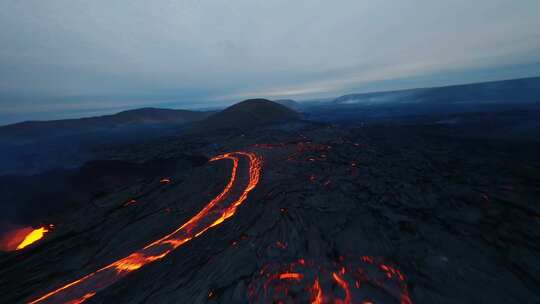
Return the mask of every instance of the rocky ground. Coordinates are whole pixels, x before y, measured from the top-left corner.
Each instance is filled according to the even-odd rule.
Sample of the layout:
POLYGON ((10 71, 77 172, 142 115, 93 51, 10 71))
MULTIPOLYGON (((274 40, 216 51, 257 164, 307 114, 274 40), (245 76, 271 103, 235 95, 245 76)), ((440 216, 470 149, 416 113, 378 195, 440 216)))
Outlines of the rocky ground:
MULTIPOLYGON (((165 258, 143 267, 90 298, 84 303, 319 303, 540 303, 540 206, 537 201, 540 196, 540 146, 529 143, 500 143, 492 141, 464 140, 445 130, 428 131, 418 126, 397 128, 308 125, 300 128, 258 130, 238 136, 219 135, 205 137, 177 139, 111 150, 109 157, 142 162, 157 157, 173 157, 177 153, 210 157, 229 151, 253 151, 264 159, 261 181, 233 217, 180 247, 165 258)), ((229 162, 213 162, 178 169, 167 184, 159 181, 165 176, 150 176, 98 198, 82 209, 56 220, 54 230, 43 240, 25 250, 1 254, 0 259, 0 303, 25 303, 127 255, 182 225, 223 189, 231 170, 229 162)))

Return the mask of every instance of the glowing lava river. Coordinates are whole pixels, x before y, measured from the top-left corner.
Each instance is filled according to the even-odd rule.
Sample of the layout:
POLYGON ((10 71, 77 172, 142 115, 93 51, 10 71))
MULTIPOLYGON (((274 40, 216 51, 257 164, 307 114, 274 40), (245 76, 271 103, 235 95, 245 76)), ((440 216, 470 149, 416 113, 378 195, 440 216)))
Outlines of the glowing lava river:
POLYGON ((148 264, 162 259, 174 250, 201 235, 209 229, 220 224, 235 214, 237 209, 247 198, 249 194, 258 184, 261 173, 262 161, 260 157, 250 152, 234 152, 217 156, 211 159, 211 162, 226 159, 232 161, 233 165, 229 181, 221 193, 211 200, 202 210, 181 226, 169 234, 149 244, 143 248, 98 270, 71 282, 28 303, 81 303, 91 298, 98 292, 110 286, 134 271, 148 264), (244 168, 242 164, 247 161, 247 175, 239 169, 244 168))

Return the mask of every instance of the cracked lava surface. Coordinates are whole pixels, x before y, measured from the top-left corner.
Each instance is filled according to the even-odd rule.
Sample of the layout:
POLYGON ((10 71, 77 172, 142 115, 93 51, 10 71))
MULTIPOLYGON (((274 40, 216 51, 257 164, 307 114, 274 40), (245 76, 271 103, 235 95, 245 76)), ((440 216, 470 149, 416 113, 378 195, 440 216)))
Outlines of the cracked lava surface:
POLYGON ((201 211, 180 227, 171 233, 135 252, 130 255, 48 293, 28 303, 40 303, 81 303, 92 297, 99 291, 113 284, 130 273, 148 264, 162 259, 175 249, 206 232, 210 228, 218 225, 235 214, 237 209, 247 198, 249 194, 258 184, 261 172, 261 159, 253 153, 247 152, 233 152, 214 157, 209 161, 231 160, 233 164, 229 181, 221 193, 209 202, 201 211), (241 157, 248 160, 247 182, 242 182, 244 172, 239 172, 239 164, 241 157), (238 196, 232 195, 233 188, 244 187, 238 196))
POLYGON ((348 258, 340 257, 338 261, 329 263, 325 261, 302 258, 289 263, 271 263, 264 266, 248 288, 249 299, 253 303, 309 303, 313 304, 328 303, 340 303, 344 304, 359 303, 363 304, 374 303, 389 303, 412 304, 409 294, 405 277, 398 269, 385 263, 382 259, 368 256, 363 256, 358 258, 348 258))
MULTIPOLYGON (((347 303, 374 304, 433 303, 537 303, 539 298, 538 258, 540 233, 538 199, 538 175, 531 163, 538 155, 514 157, 514 150, 489 144, 485 146, 431 137, 407 128, 352 128, 316 126, 298 132, 269 130, 248 133, 243 137, 210 137, 167 142, 121 151, 112 151, 112 158, 135 155, 144 161, 187 153, 191 155, 218 155, 226 151, 251 151, 264 159, 264 173, 244 204, 231 213, 223 209, 192 229, 191 234, 222 220, 221 225, 179 245, 186 237, 164 238, 187 222, 226 188, 235 162, 229 158, 210 165, 185 165, 112 190, 55 222, 55 229, 38 242, 22 249, 0 255, 0 303, 28 303, 58 288, 105 267, 105 272, 124 277, 113 282, 104 280, 109 287, 89 285, 73 294, 67 290, 43 299, 42 303, 206 303, 210 304, 285 303, 347 303), (160 260, 148 266, 147 257, 160 260), (510 162, 500 163, 501 154, 510 162), (162 252, 168 252, 167 258, 159 258, 162 252)), ((237 184, 219 205, 225 208, 241 196, 248 183, 248 156, 232 155, 238 157, 237 184)))

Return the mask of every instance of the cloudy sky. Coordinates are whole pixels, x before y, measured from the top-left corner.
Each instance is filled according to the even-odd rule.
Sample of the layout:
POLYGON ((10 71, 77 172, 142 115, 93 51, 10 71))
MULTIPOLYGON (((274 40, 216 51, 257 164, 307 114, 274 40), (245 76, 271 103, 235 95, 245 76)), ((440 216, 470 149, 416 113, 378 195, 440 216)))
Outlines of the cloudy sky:
POLYGON ((462 83, 534 76, 540 76, 540 0, 446 0, 339 0, 279 0, 143 0, 0 0, 0 124, 28 119, 45 119, 99 114, 143 106, 188 108, 221 106, 252 97, 309 99, 336 96, 349 93, 462 83))

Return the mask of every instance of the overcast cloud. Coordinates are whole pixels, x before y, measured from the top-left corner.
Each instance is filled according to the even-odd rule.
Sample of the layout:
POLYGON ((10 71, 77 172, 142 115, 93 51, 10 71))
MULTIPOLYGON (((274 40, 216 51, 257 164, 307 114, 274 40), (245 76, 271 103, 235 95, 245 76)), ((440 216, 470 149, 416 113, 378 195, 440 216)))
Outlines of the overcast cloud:
POLYGON ((341 95, 348 93, 450 84, 533 76, 540 76, 540 1, 534 0, 450 0, 444 1, 422 0, 360 0, 320 1, 226 0, 138 1, 90 0, 0 0, 0 123, 29 119, 111 112, 124 109, 152 105, 189 108, 222 105, 253 97, 306 99, 341 95))

